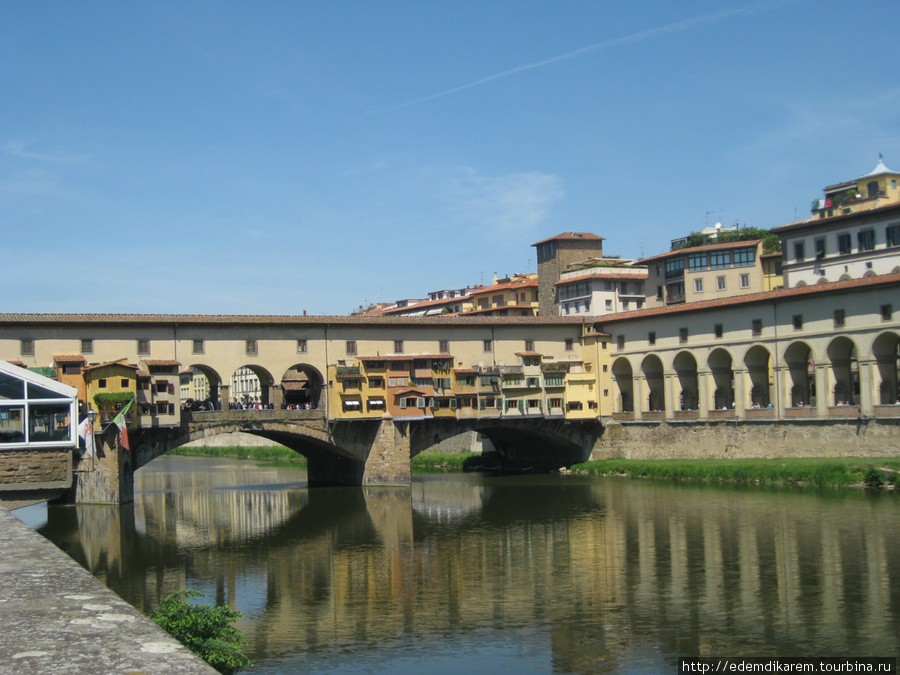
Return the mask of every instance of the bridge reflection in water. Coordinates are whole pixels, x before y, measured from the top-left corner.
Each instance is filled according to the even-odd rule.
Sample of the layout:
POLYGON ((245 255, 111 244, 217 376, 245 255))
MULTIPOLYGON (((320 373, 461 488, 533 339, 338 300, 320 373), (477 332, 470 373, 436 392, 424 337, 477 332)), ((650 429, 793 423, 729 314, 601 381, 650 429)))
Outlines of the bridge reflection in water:
POLYGON ((154 467, 185 466, 182 458, 167 458, 138 475, 141 490, 134 505, 120 508, 79 506, 51 507, 48 523, 40 530, 141 610, 149 610, 167 593, 189 586, 245 612, 239 627, 247 633, 258 670, 359 670, 376 659, 382 666, 392 659, 450 659, 459 669, 478 657, 480 669, 490 671, 490 653, 510 650, 535 668, 560 672, 615 671, 640 663, 669 668, 678 655, 892 655, 900 651, 900 551, 893 540, 900 529, 900 509, 894 495, 717 489, 569 476, 478 477, 470 475, 417 479, 410 488, 304 488, 302 474, 221 461, 228 471, 160 471, 154 467))

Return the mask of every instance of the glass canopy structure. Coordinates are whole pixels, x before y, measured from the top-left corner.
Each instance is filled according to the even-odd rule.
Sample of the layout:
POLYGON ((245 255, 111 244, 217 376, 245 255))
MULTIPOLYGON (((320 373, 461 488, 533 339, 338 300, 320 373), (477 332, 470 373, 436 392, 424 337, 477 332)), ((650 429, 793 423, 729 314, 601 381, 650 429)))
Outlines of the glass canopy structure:
POLYGON ((73 448, 77 446, 77 420, 78 402, 76 389, 4 361, 0 361, 0 452, 12 449, 49 447, 58 448, 73 448))

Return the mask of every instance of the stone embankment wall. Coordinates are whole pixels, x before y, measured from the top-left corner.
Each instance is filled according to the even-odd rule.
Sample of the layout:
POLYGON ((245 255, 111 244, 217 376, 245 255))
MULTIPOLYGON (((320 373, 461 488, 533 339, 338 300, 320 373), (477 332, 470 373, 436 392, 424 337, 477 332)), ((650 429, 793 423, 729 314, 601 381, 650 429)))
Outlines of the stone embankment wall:
POLYGON ((48 484, 65 483, 70 480, 71 470, 71 450, 8 450, 0 454, 0 482, 6 489, 20 489, 21 484, 48 484))
POLYGON ((149 619, 105 587, 86 570, 66 554, 4 509, 0 508, 0 655, 0 672, 18 675, 45 675, 55 673, 79 675, 142 673, 167 673, 171 675, 215 675, 216 671, 191 653, 149 619))
POLYGON ((636 459, 729 459, 827 457, 900 457, 900 420, 857 419, 859 420, 811 421, 652 423, 609 423, 594 448, 591 459, 621 458, 636 459))

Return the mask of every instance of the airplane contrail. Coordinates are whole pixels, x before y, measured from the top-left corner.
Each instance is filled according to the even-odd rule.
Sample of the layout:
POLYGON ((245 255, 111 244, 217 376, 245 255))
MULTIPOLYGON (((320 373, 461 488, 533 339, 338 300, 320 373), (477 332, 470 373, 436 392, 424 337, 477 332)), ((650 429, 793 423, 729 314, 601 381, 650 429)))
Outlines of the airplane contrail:
POLYGON ((662 35, 683 31, 697 26, 716 22, 736 16, 754 13, 799 0, 765 0, 747 6, 721 11, 686 19, 669 24, 583 47, 561 55, 519 66, 452 88, 372 112, 367 115, 378 115, 444 97, 523 72, 570 60, 589 53, 610 49, 619 46, 644 41, 662 35))

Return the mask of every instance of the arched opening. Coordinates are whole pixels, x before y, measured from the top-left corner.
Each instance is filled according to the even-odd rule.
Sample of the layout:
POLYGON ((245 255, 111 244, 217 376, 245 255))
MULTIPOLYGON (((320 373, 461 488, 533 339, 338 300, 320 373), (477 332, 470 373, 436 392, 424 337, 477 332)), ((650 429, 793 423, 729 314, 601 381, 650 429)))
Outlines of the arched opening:
POLYGON ((764 346, 756 345, 748 350, 744 358, 744 363, 747 368, 750 382, 750 408, 769 408, 772 403, 773 374, 771 366, 771 357, 769 352, 764 346))
POLYGON ((648 391, 647 394, 647 405, 646 412, 657 412, 665 410, 665 404, 663 366, 659 357, 655 355, 649 355, 644 360, 642 364, 642 371, 646 379, 648 391))
POLYGON ((851 405, 859 403, 859 374, 858 351, 854 342, 847 337, 842 336, 833 340, 828 346, 827 353, 831 366, 832 375, 834 384, 832 388, 833 398, 831 402, 832 406, 851 405))
POLYGON ((879 378, 879 404, 884 405, 900 403, 900 335, 891 332, 878 335, 873 344, 873 355, 876 360, 879 378))
POLYGON ((807 283, 805 281, 801 280, 794 286, 798 288, 805 287, 807 286, 807 283))
POLYGON ((280 408, 285 409, 324 409, 324 379, 317 369, 307 364, 295 364, 285 371, 281 378, 280 388, 281 394, 280 408))
POLYGON ((734 377, 732 363, 732 356, 727 350, 719 348, 710 353, 709 364, 715 384, 714 399, 714 410, 732 410, 735 406, 734 377))
POLYGON ((183 406, 195 411, 212 410, 221 409, 220 387, 222 383, 221 377, 214 369, 202 364, 193 364, 181 371, 181 397, 183 406))
POLYGON ((790 380, 790 403, 791 407, 815 406, 816 402, 815 376, 812 349, 804 342, 794 342, 785 352, 784 360, 788 368, 790 380))
POLYGON ((257 365, 246 365, 240 367, 233 372, 230 381, 230 408, 235 409, 265 409, 273 406, 272 393, 274 382, 273 378, 267 370, 257 365))
POLYGON ((617 401, 618 412, 626 413, 634 411, 633 385, 633 371, 630 362, 624 358, 619 358, 612 364, 612 372, 615 384, 618 390, 617 401))
POLYGON ((677 409, 683 411, 693 411, 698 409, 699 402, 698 393, 698 376, 696 359, 688 352, 681 352, 675 358, 673 364, 680 387, 677 403, 677 409))

